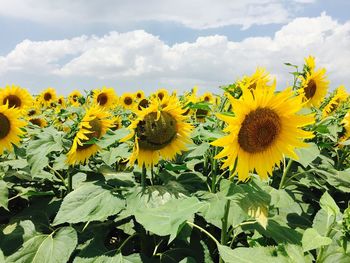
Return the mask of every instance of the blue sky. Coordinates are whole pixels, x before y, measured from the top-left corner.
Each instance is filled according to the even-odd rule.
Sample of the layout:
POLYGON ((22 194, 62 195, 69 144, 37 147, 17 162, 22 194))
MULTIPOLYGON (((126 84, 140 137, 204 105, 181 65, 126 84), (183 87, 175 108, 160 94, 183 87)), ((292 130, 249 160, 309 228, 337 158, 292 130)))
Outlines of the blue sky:
POLYGON ((233 82, 244 74, 251 74, 257 66, 263 66, 276 77, 279 88, 284 88, 293 80, 288 74, 288 69, 282 64, 286 61, 301 65, 304 56, 311 54, 315 56, 318 67, 326 67, 331 84, 331 90, 343 83, 349 91, 350 81, 350 18, 347 10, 350 10, 350 1, 302 0, 287 1, 267 0, 232 1, 227 0, 211 1, 207 0, 179 1, 117 1, 107 0, 86 2, 81 0, 73 1, 64 0, 57 3, 46 0, 20 0, 6 1, 0 0, 0 87, 10 84, 16 84, 27 87, 33 94, 51 85, 65 95, 74 89, 84 90, 105 86, 113 86, 120 95, 124 91, 143 89, 150 92, 162 87, 184 91, 197 84, 201 90, 217 90, 218 86, 233 82))

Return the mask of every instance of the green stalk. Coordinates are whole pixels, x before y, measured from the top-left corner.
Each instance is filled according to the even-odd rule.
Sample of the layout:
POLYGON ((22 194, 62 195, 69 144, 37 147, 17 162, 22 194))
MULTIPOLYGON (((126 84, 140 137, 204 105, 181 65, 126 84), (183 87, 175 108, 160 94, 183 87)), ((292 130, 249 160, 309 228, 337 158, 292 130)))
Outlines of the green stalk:
POLYGON ((69 169, 68 167, 67 174, 67 179, 68 181, 67 190, 69 194, 73 189, 72 186, 72 174, 69 170, 69 169))
POLYGON ((189 221, 186 221, 187 224, 198 229, 204 233, 210 238, 217 244, 219 244, 219 243, 213 235, 212 235, 207 231, 201 227, 189 221))
POLYGON ((293 160, 291 159, 289 159, 288 163, 283 172, 282 177, 280 182, 279 187, 278 189, 282 189, 285 181, 286 180, 286 176, 293 162, 293 160))
POLYGON ((145 164, 143 164, 142 169, 141 178, 141 182, 142 190, 144 193, 146 186, 146 182, 147 172, 145 164))
POLYGON ((212 193, 216 193, 216 189, 217 173, 217 159, 213 158, 217 155, 218 147, 214 147, 214 154, 212 158, 212 163, 211 172, 212 178, 211 187, 211 191, 212 193))
MULTIPOLYGON (((226 245, 227 239, 228 220, 228 217, 230 208, 230 204, 231 200, 227 200, 225 206, 224 217, 223 215, 222 222, 221 239, 221 245, 226 245)), ((220 258, 219 262, 222 263, 224 262, 221 257, 220 258)))

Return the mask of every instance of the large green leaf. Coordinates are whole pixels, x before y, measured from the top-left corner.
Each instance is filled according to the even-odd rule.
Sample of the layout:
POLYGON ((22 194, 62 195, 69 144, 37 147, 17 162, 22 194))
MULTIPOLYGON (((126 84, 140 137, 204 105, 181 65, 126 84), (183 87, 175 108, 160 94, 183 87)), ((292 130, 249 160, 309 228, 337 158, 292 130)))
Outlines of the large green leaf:
POLYGON ((109 216, 119 213, 125 206, 125 201, 121 199, 118 195, 112 193, 110 189, 105 188, 104 186, 97 183, 84 183, 64 198, 58 213, 54 220, 53 224, 56 225, 64 223, 74 223, 104 220, 109 216))
POLYGON ((312 161, 316 159, 320 154, 320 152, 317 145, 313 143, 309 143, 307 147, 295 149, 296 154, 298 155, 299 159, 297 160, 296 161, 303 165, 306 168, 310 163, 311 165, 312 161))
POLYGON ((0 207, 2 207, 6 209, 7 211, 8 209, 8 190, 6 182, 4 182, 4 181, 0 179, 0 207))
POLYGON ((158 199, 159 203, 152 202, 148 202, 149 199, 147 195, 140 196, 135 194, 133 198, 129 199, 128 205, 129 213, 134 215, 137 221, 147 230, 161 236, 170 235, 170 241, 173 240, 183 227, 187 220, 192 221, 195 213, 199 211, 205 204, 201 202, 195 197, 185 197, 177 199, 166 194, 168 199, 158 199))
POLYGON ((71 227, 63 227, 59 231, 51 233, 50 235, 36 235, 24 242, 22 247, 12 255, 6 258, 6 262, 10 263, 15 262, 21 263, 21 262, 25 263, 29 262, 34 263, 51 263, 49 262, 58 263, 66 263, 74 250, 77 244, 77 235, 75 230, 71 227))
POLYGON ((123 256, 122 254, 118 254, 112 257, 104 255, 92 258, 87 258, 77 257, 74 261, 74 263, 137 263, 142 262, 141 258, 139 254, 134 254, 127 256, 123 256))
POLYGON ((330 217, 330 215, 337 216, 340 212, 340 210, 338 206, 335 202, 333 198, 330 196, 328 192, 325 192, 322 196, 320 200, 320 204, 321 208, 325 210, 330 217))
POLYGON ((302 240, 303 251, 305 252, 311 250, 318 248, 322 246, 328 245, 332 243, 332 239, 331 239, 328 237, 324 237, 319 234, 315 229, 311 228, 309 228, 304 232, 302 240))
POLYGON ((46 128, 40 133, 38 134, 36 139, 30 140, 28 146, 27 150, 28 158, 28 162, 31 167, 31 172, 34 176, 38 173, 45 167, 47 166, 49 160, 47 155, 52 152, 58 151, 58 152, 63 150, 63 140, 62 142, 63 133, 58 131, 51 126, 46 128))

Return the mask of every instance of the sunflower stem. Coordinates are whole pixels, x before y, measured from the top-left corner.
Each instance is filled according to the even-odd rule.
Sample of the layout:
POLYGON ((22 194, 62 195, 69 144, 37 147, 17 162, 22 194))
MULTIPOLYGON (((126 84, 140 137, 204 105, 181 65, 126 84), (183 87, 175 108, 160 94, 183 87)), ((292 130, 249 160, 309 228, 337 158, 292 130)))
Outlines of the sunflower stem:
POLYGON ((216 188, 217 174, 217 159, 214 157, 217 155, 218 147, 214 147, 214 155, 212 159, 211 176, 212 174, 211 188, 211 192, 214 193, 216 192, 216 188))
POLYGON ((204 233, 210 238, 217 244, 219 244, 219 243, 213 235, 212 235, 207 231, 201 227, 197 225, 196 224, 189 221, 186 221, 187 224, 198 229, 202 232, 204 233))
MULTIPOLYGON (((220 239, 222 245, 226 245, 227 239, 228 220, 228 217, 230 208, 230 204, 231 200, 227 200, 225 206, 224 216, 223 217, 221 221, 222 221, 221 237, 221 241, 220 239)), ((220 263, 222 263, 224 262, 222 258, 220 256, 220 263)))
POLYGON ((288 172, 289 171, 291 166, 293 162, 293 160, 291 159, 289 159, 288 163, 283 172, 282 177, 280 182, 279 187, 278 189, 282 189, 284 185, 285 179, 286 181, 286 176, 288 172))
POLYGON ((147 172, 145 164, 143 164, 142 169, 141 178, 141 182, 142 190, 144 193, 146 185, 146 180, 147 172))
POLYGON ((72 186, 72 174, 69 170, 68 168, 67 173, 67 181, 68 179, 67 190, 69 194, 73 189, 72 186))

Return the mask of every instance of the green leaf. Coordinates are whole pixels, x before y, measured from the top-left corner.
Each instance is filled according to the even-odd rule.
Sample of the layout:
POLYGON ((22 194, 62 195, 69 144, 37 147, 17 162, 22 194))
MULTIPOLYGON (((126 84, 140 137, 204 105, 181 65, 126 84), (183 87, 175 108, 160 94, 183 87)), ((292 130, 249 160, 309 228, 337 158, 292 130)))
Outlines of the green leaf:
POLYGON ((28 146, 27 152, 28 156, 28 162, 31 167, 31 173, 35 176, 41 170, 48 165, 48 159, 47 155, 52 152, 58 151, 58 152, 63 150, 63 143, 62 141, 63 133, 58 131, 51 126, 50 127, 43 129, 43 131, 38 134, 36 139, 30 140, 28 146))
POLYGON ((308 228, 303 234, 302 243, 303 250, 304 252, 318 248, 322 246, 328 245, 332 243, 332 239, 331 239, 328 237, 324 237, 319 234, 316 230, 312 228, 308 228))
POLYGON ((6 182, 5 182, 2 180, 0 180, 0 207, 2 207, 6 209, 7 211, 8 209, 8 190, 6 182))
POLYGON ((192 151, 187 155, 187 158, 199 157, 203 158, 204 155, 209 148, 210 147, 209 143, 205 142, 202 143, 202 144, 194 146, 192 151))
POLYGON ((119 142, 119 140, 127 136, 130 132, 129 130, 125 128, 122 128, 115 131, 113 131, 109 130, 107 134, 103 136, 103 138, 98 141, 97 144, 99 146, 104 149, 114 144, 114 143, 119 142))
POLYGON ((93 258, 87 258, 77 257, 74 261, 74 263, 137 263, 142 262, 141 258, 139 254, 134 254, 126 256, 123 256, 122 254, 118 254, 112 257, 104 255, 95 257, 93 258))
POLYGON ((57 233, 55 231, 49 235, 36 235, 24 242, 22 247, 12 255, 6 258, 6 262, 10 263, 15 262, 24 263, 28 262, 35 263, 51 263, 49 262, 58 263, 63 263, 67 262, 71 254, 74 250, 77 244, 77 234, 73 227, 65 227, 60 229, 57 233))
POLYGON ((187 220, 192 221, 195 213, 199 211, 205 204, 201 202, 195 197, 176 199, 167 199, 169 200, 163 199, 163 202, 156 203, 152 202, 147 202, 150 200, 145 195, 141 198, 137 195, 128 202, 129 213, 134 215, 139 223, 142 224, 145 229, 154 233, 155 234, 162 236, 170 235, 170 243, 175 238, 182 228, 187 220))
POLYGON ((67 195, 64 199, 57 215, 54 220, 53 224, 56 225, 64 223, 74 223, 104 220, 109 216, 119 213, 125 206, 125 201, 103 186, 96 183, 85 183, 67 195))
POLYGON ((240 248, 232 249, 226 246, 220 245, 218 243, 218 248, 220 256, 221 256, 225 263, 252 263, 250 262, 259 263, 267 263, 265 262, 273 263, 288 262, 287 258, 282 255, 278 255, 278 252, 275 247, 266 247, 240 248))
POLYGON ((321 208, 325 210, 329 216, 332 215, 336 217, 340 212, 340 210, 339 208, 332 197, 330 196, 328 192, 325 192, 322 196, 320 200, 320 204, 321 208))
POLYGON ((313 162, 320 154, 320 152, 317 145, 313 143, 309 143, 308 146, 309 147, 299 148, 295 149, 295 151, 299 158, 298 160, 294 160, 296 161, 304 166, 305 168, 313 162))
POLYGON ((116 162, 118 158, 125 158, 129 157, 130 153, 129 152, 129 146, 126 144, 122 144, 117 147, 113 147, 108 150, 106 150, 100 153, 102 159, 107 165, 111 165, 115 163, 116 162))
POLYGON ((1 249, 0 250, 0 263, 1 263, 5 262, 5 258, 1 249))

